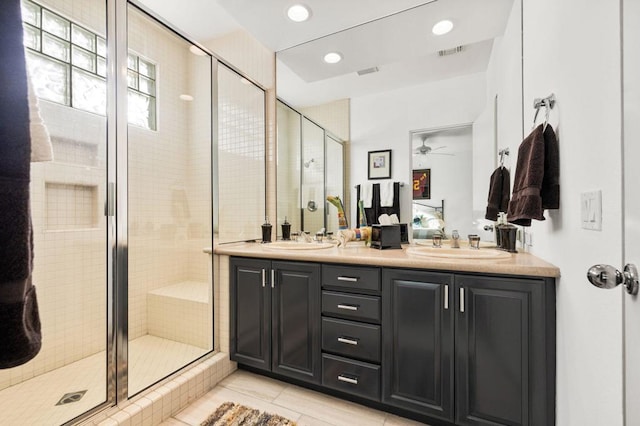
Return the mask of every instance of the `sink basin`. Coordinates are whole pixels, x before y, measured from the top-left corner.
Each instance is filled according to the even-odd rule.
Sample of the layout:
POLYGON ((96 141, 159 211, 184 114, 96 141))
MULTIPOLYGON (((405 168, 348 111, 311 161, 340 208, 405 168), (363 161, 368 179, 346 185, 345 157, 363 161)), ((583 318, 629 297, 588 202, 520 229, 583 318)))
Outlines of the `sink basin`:
POLYGON ((263 244, 263 247, 267 249, 280 250, 312 250, 325 249, 335 247, 335 244, 328 242, 317 243, 319 242, 306 243, 289 241, 278 241, 270 243, 267 244, 263 244))
POLYGON ((486 260, 492 260, 507 259, 511 257, 510 253, 489 248, 472 249, 468 248, 461 248, 457 249, 445 247, 438 248, 434 247, 420 246, 422 247, 410 247, 406 249, 406 253, 413 255, 436 258, 453 259, 460 259, 473 260, 477 259, 486 260))

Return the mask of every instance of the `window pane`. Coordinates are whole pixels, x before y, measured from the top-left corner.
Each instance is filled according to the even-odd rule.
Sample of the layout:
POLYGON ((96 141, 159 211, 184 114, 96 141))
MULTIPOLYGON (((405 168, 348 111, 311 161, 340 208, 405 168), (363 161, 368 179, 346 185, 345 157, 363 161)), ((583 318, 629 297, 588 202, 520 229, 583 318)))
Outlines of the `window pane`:
POLYGON ((77 69, 73 69, 72 74, 73 95, 72 102, 73 107, 102 115, 106 115, 106 81, 103 79, 77 69))
POLYGON ((137 58, 135 55, 129 54, 128 57, 128 67, 129 69, 137 71, 138 69, 137 58))
POLYGON ((43 33, 43 43, 42 52, 48 55, 56 58, 64 62, 69 62, 69 43, 61 40, 46 33, 43 33))
POLYGON ((42 28, 46 31, 59 37, 65 40, 70 40, 70 23, 66 20, 61 17, 50 12, 45 9, 42 14, 42 28))
POLYGON ((136 72, 129 70, 127 75, 128 87, 136 89, 138 89, 138 75, 136 72))
POLYGON ((142 59, 139 59, 139 73, 152 79, 155 79, 155 67, 153 64, 142 59))
POLYGON ((98 57, 97 60, 97 71, 96 69, 97 74, 103 77, 106 77, 106 60, 100 57, 98 57))
POLYGON ((69 67, 66 65, 31 52, 27 52, 27 61, 35 91, 38 97, 48 100, 67 105, 69 104, 68 91, 68 79, 69 67))
POLYGON ((24 46, 38 51, 40 50, 40 30, 25 24, 23 27, 24 46))
POLYGON ((72 43, 92 52, 95 52, 96 48, 95 37, 92 33, 82 28, 72 24, 72 43))
POLYGON ((106 40, 98 36, 97 39, 97 53, 99 56, 106 57, 107 55, 106 40))
POLYGON ((136 125, 145 128, 155 130, 155 99, 140 93, 129 90, 128 97, 128 123, 136 125))
POLYGON ((41 24, 40 19, 40 12, 41 8, 33 3, 26 1, 22 1, 22 17, 23 21, 28 23, 36 27, 40 27, 41 24))
POLYGON ((96 55, 83 50, 75 46, 72 46, 72 64, 76 66, 95 73, 96 71, 96 55))
POLYGON ((139 81, 139 90, 144 93, 154 96, 155 94, 155 82, 145 77, 140 76, 139 81))

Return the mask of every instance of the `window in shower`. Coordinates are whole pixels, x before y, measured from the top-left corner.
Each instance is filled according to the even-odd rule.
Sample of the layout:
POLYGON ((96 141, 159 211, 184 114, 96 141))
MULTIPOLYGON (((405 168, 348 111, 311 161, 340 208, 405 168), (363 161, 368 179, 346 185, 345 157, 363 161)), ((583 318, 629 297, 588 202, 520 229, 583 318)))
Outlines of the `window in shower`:
MULTIPOLYGON (((34 89, 39 98, 86 111, 102 115, 106 114, 107 87, 106 82, 106 58, 107 52, 104 31, 90 30, 87 24, 62 12, 62 7, 54 11, 53 6, 45 7, 35 2, 22 0, 22 9, 24 43, 27 50, 27 58, 34 89)), ((128 59, 128 72, 129 122, 144 128, 156 130, 156 67, 154 63, 131 52, 128 59)))
POLYGON ((152 132, 131 123, 128 127, 128 354, 128 396, 134 395, 211 351, 213 347, 212 257, 204 249, 212 247, 212 154, 212 60, 209 55, 201 56, 190 52, 191 44, 135 7, 128 5, 128 52, 137 52, 137 59, 129 55, 130 86, 136 80, 141 94, 147 95, 154 89, 157 93, 157 109, 166 119, 159 122, 156 131, 152 132), (153 86, 152 79, 157 75, 158 69, 162 70, 162 84, 153 86), (154 64, 143 58, 156 58, 154 64))

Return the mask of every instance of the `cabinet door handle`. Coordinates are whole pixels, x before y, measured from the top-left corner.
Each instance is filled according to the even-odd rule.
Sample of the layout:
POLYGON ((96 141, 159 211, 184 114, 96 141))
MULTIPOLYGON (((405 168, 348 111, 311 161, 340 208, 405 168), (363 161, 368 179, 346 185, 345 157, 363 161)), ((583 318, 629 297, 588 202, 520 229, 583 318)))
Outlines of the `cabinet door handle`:
POLYGON ((464 287, 461 287, 460 290, 460 312, 463 313, 465 312, 465 294, 464 287))
POLYGON ((354 311, 356 311, 358 310, 358 306, 356 305, 342 304, 338 304, 337 307, 339 309, 354 311))
POLYGON ((338 342, 353 345, 358 345, 358 341, 359 340, 350 338, 344 337, 338 337, 337 340, 338 342))
POLYGON ((271 288, 274 288, 275 286, 275 270, 273 269, 271 269, 271 288))
POLYGON ((448 285, 444 285, 444 309, 447 310, 449 309, 449 304, 448 285))
POLYGON ((264 268, 262 270, 262 287, 264 288, 266 285, 266 272, 264 268))
POLYGON ((353 378, 342 375, 338 375, 337 377, 338 381, 340 381, 356 385, 358 384, 358 380, 357 378, 353 378))
POLYGON ((353 277, 339 276, 338 275, 337 280, 340 281, 356 282, 360 279, 356 277, 353 277))

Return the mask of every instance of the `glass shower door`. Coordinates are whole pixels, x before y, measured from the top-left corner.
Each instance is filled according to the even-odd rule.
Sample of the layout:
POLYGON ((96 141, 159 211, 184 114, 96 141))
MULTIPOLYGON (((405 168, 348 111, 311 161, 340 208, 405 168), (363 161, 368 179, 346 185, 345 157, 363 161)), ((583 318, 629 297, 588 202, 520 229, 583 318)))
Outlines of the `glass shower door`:
POLYGON ((128 15, 128 200, 128 395, 132 396, 207 353, 213 349, 213 333, 212 258, 204 249, 212 246, 211 156, 212 124, 212 61, 210 56, 134 7, 129 5, 128 15))
POLYGON ((37 293, 42 331, 42 348, 35 358, 23 365, 0 371, 0 423, 8 425, 29 424, 63 424, 108 402, 107 361, 108 338, 107 261, 108 256, 107 221, 104 214, 107 185, 106 52, 107 14, 105 0, 89 0, 78 2, 48 0, 44 1, 22 1, 22 14, 27 64, 43 121, 50 135, 53 161, 31 162, 30 196, 34 251, 32 277, 37 293))

